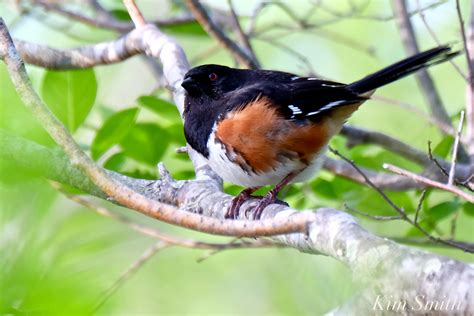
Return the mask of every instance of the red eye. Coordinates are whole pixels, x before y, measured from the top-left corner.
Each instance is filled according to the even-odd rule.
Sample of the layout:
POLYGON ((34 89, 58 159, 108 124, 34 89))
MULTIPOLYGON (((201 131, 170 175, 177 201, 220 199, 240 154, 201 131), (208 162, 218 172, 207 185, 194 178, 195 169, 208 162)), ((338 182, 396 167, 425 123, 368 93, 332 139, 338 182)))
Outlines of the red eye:
POLYGON ((218 77, 216 73, 213 73, 209 74, 209 80, 211 81, 215 81, 219 78, 218 77))

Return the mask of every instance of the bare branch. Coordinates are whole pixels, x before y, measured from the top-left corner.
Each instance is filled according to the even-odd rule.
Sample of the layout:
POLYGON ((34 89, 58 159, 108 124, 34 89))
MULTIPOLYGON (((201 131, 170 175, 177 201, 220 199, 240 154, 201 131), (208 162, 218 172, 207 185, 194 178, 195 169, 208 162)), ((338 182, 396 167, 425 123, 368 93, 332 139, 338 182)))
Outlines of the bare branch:
MULTIPOLYGON (((421 5, 421 1, 417 0, 417 10, 419 14, 426 29, 427 29, 431 36, 437 44, 437 45, 441 46, 442 44, 438 37, 428 22, 427 22, 424 10, 422 10, 421 5)), ((458 73, 464 80, 468 81, 468 77, 452 59, 451 58, 448 62, 451 64, 458 73)))
MULTIPOLYGON (((50 135, 69 157, 73 165, 82 170, 91 180, 94 184, 115 201, 130 208, 140 211, 144 214, 169 223, 188 228, 216 234, 243 236, 272 235, 300 231, 306 231, 308 223, 314 218, 314 214, 310 213, 295 214, 294 216, 272 220, 248 222, 244 221, 227 221, 211 218, 204 218, 200 215, 183 212, 170 205, 150 199, 111 178, 104 170, 100 168, 81 150, 67 130, 50 112, 31 86, 25 67, 15 48, 7 28, 2 19, 0 19, 0 56, 7 66, 8 71, 15 87, 26 106, 43 125, 50 135)), ((140 29, 151 32, 147 35, 162 41, 161 45, 154 46, 152 52, 157 56, 182 54, 182 60, 186 60, 180 48, 171 40, 167 41, 165 35, 150 24, 140 29)), ((164 63, 164 73, 168 80, 173 79, 173 75, 168 72, 171 65, 164 63)), ((182 73, 174 74, 176 80, 171 86, 178 85, 182 77, 182 73)), ((177 65, 182 65, 183 61, 173 65, 175 72, 177 65)), ((183 100, 178 97, 181 105, 183 100)))
POLYGON ((397 206, 380 188, 375 185, 355 163, 342 155, 336 150, 329 148, 331 152, 345 161, 349 164, 364 178, 365 182, 377 192, 395 211, 399 213, 400 217, 405 220, 408 218, 406 212, 402 209, 397 206))
POLYGON ((244 31, 239 21, 239 19, 236 13, 233 5, 232 0, 228 0, 228 4, 231 14, 233 24, 236 30, 236 32, 240 40, 244 46, 247 52, 247 54, 249 54, 253 61, 257 61, 257 59, 254 51, 250 42, 249 37, 244 31))
MULTIPOLYGON (((407 215, 404 209, 397 206, 380 188, 376 186, 362 170, 353 162, 339 153, 339 152, 330 148, 333 153, 338 156, 344 160, 364 178, 365 182, 379 194, 387 203, 393 210, 400 214, 400 218, 405 221, 411 224, 421 232, 432 241, 437 242, 457 248, 463 250, 467 252, 474 253, 474 248, 466 248, 463 244, 458 244, 452 240, 447 240, 436 237, 432 235, 420 225, 416 220, 412 220, 407 215)), ((415 217, 417 220, 421 204, 424 198, 425 193, 423 191, 417 210, 415 217)), ((388 165, 385 163, 384 167, 388 165)), ((393 166, 391 167, 398 168, 393 166)))
MULTIPOLYGON (((474 192, 474 184, 470 182, 474 179, 474 173, 472 173, 469 168, 468 171, 470 172, 463 180, 457 179, 459 178, 454 178, 454 182, 458 185, 462 186, 471 191, 474 192)), ((431 161, 434 163, 444 176, 449 177, 449 173, 446 170, 445 166, 441 165, 437 158, 434 157, 432 151, 431 146, 431 142, 428 142, 428 153, 431 161)))
POLYGON ((114 41, 101 43, 100 44, 85 46, 74 49, 56 49, 43 45, 35 44, 19 40, 15 40, 15 44, 25 62, 50 69, 64 69, 87 68, 107 64, 120 62, 144 51, 142 35, 143 35, 143 30, 135 30, 114 41))
POLYGON ((369 143, 378 145, 402 156, 421 165, 426 166, 431 163, 427 154, 396 139, 382 133, 374 131, 368 131, 357 127, 345 125, 341 131, 341 134, 345 136, 349 139, 349 146, 352 146, 360 144, 365 144, 369 143))
POLYGON ((446 191, 450 192, 458 196, 471 203, 474 203, 474 196, 459 189, 451 185, 447 185, 416 174, 400 168, 389 164, 384 164, 384 168, 390 171, 400 175, 405 176, 413 180, 431 187, 440 189, 446 191))
POLYGON ((188 7, 193 14, 196 19, 207 32, 212 36, 225 48, 229 50, 238 61, 244 65, 249 68, 254 69, 260 68, 258 62, 251 57, 240 47, 233 41, 226 36, 222 30, 218 27, 207 13, 203 6, 199 2, 198 0, 187 0, 186 3, 188 7))
MULTIPOLYGON (((122 21, 117 20, 96 1, 92 1, 92 7, 99 13, 94 17, 90 17, 77 12, 66 9, 59 5, 53 2, 35 0, 35 4, 39 5, 44 9, 85 24, 97 27, 103 28, 122 33, 128 32, 134 29, 134 24, 130 22, 122 21)), ((195 21, 194 17, 187 15, 173 17, 166 19, 153 21, 151 23, 157 26, 169 26, 188 23, 195 21)))
POLYGON ((168 244, 161 241, 158 241, 144 252, 141 257, 132 264, 102 295, 91 311, 93 313, 97 312, 110 297, 129 279, 148 261, 157 253, 166 248, 170 246, 168 244))
POLYGON ((136 28, 142 27, 146 25, 146 22, 141 12, 138 8, 134 0, 123 0, 123 2, 128 11, 131 18, 136 28))
POLYGON ((352 207, 351 207, 345 203, 344 206, 348 211, 358 214, 373 220, 382 221, 405 220, 400 216, 391 216, 375 215, 364 212, 363 212, 352 207))
POLYGON ((105 207, 98 205, 90 200, 77 195, 70 194, 63 190, 58 183, 51 182, 52 186, 63 194, 67 198, 85 207, 94 211, 99 215, 111 218, 126 225, 135 231, 142 234, 159 240, 169 245, 177 246, 185 248, 196 249, 219 250, 219 251, 231 249, 254 248, 282 247, 283 245, 264 239, 255 240, 250 242, 238 242, 239 240, 228 243, 212 243, 182 238, 183 237, 174 236, 164 233, 154 228, 141 224, 135 222, 131 219, 116 212, 114 212, 105 207))
MULTIPOLYGON (((370 285, 387 293, 411 293, 416 290, 418 295, 424 295, 434 300, 472 297, 474 293, 474 270, 472 266, 461 262, 412 248, 400 246, 388 240, 374 236, 360 227, 349 214, 332 209, 323 208, 314 213, 300 213, 295 210, 279 205, 273 205, 265 209, 263 218, 274 218, 284 221, 288 218, 304 218, 305 227, 298 227, 298 233, 275 236, 273 239, 309 253, 321 253, 338 259, 352 269, 355 281, 365 285, 370 285), (432 288, 440 289, 433 293, 432 288), (455 283, 457 287, 448 286, 455 283)), ((79 167, 105 192, 120 203, 134 201, 126 206, 147 210, 147 214, 162 219, 169 215, 176 220, 183 219, 178 225, 192 227, 192 220, 201 220, 206 224, 213 223, 211 232, 226 230, 227 233, 243 232, 255 223, 246 221, 222 221, 215 218, 222 218, 231 197, 221 192, 220 184, 204 162, 193 158, 193 150, 188 150, 196 166, 198 177, 196 181, 175 181, 163 171, 161 181, 144 182, 140 180, 117 176, 115 182, 109 179, 104 171, 76 152, 79 150, 70 137, 44 110, 41 102, 31 89, 27 76, 20 59, 16 53, 4 23, 0 19, 0 55, 6 62, 12 78, 21 95, 29 107, 46 125, 58 143, 62 145, 71 158, 74 165, 79 167), (181 211, 172 208, 168 209, 172 205, 178 205, 181 211), (141 189, 130 190, 134 183, 141 189), (236 228, 240 224, 244 225, 240 231, 236 228), (182 217, 185 210, 189 216, 182 217), (206 216, 195 216, 194 212, 206 216)), ((144 51, 150 56, 158 58, 162 61, 164 74, 173 92, 176 104, 181 111, 183 107, 183 93, 179 86, 182 76, 187 69, 187 63, 184 55, 177 44, 153 26, 145 25, 139 29, 146 40, 144 51)), ((463 299, 460 311, 468 312, 474 308, 474 303, 463 299)), ((252 200, 244 204, 244 210, 255 205, 258 201, 252 200)), ((144 260, 152 256, 155 250, 151 249, 143 256, 144 260)), ((414 297, 407 299, 409 304, 416 304, 414 297)), ((391 177, 400 179, 399 175, 391 177)))
POLYGON ((474 10, 474 2, 471 0, 471 15, 469 25, 468 34, 466 35, 462 13, 460 7, 459 0, 456 0, 456 9, 458 16, 465 53, 468 69, 468 84, 466 92, 466 117, 468 148, 472 165, 474 165, 474 10))
MULTIPOLYGON (((411 189, 420 188, 421 186, 413 180, 398 176, 390 175, 392 174, 379 173, 369 170, 361 168, 364 174, 378 187, 382 189, 387 189, 395 191, 405 191, 411 189)), ((323 163, 323 168, 335 174, 362 184, 366 183, 365 179, 349 164, 343 161, 339 161, 325 156, 323 163)))
POLYGON ((425 188, 422 192, 418 202, 418 204, 415 212, 414 223, 417 224, 418 222, 419 213, 420 213, 423 203, 425 199, 427 190, 425 188))
MULTIPOLYGON (((425 238, 415 238, 403 237, 389 236, 391 237, 386 237, 397 242, 401 243, 415 246, 430 247, 437 247, 448 248, 446 249, 452 248, 452 246, 435 242, 429 239, 425 238)), ((469 242, 460 241, 456 240, 455 242, 460 245, 468 249, 474 249, 474 244, 469 242)))
POLYGON ((441 131, 448 135, 455 136, 455 131, 453 127, 444 123, 436 118, 420 110, 415 106, 411 104, 404 102, 400 100, 394 99, 379 95, 373 95, 371 98, 385 103, 397 106, 417 115, 420 118, 438 127, 441 131))
POLYGON ((455 176, 456 165, 458 152, 459 142, 461 135, 463 127, 464 119, 464 111, 461 111, 460 119, 458 128, 455 140, 453 147, 451 164, 450 168, 448 181, 448 185, 452 186, 454 182, 455 176))
MULTIPOLYGON (((427 101, 433 116, 445 124, 451 126, 451 122, 436 88, 431 77, 425 69, 422 69, 415 74, 421 89, 427 101)), ((414 29, 409 16, 405 0, 393 0, 392 3, 394 12, 399 28, 405 49, 408 55, 414 55, 420 52, 419 50, 414 29)))

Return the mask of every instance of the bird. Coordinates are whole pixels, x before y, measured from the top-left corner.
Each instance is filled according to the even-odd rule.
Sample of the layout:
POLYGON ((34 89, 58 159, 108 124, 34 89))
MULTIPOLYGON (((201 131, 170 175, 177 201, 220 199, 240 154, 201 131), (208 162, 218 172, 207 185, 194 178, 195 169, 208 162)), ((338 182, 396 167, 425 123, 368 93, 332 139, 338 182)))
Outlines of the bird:
POLYGON ((315 77, 306 77, 286 72, 270 70, 231 68, 223 65, 209 64, 193 67, 185 75, 181 84, 185 91, 184 112, 184 132, 187 143, 206 160, 213 171, 226 181, 244 187, 241 193, 234 197, 225 215, 229 219, 238 219, 241 205, 252 197, 252 193, 264 186, 270 185, 274 186, 259 202, 252 212, 254 221, 260 219, 263 211, 268 205, 277 201, 277 193, 289 183, 303 182, 311 178, 322 165, 323 157, 331 138, 339 132, 346 121, 361 105, 369 99, 376 89, 400 79, 426 67, 444 62, 458 55, 461 51, 454 51, 450 45, 444 45, 419 53, 395 63, 349 84, 337 82, 315 77))

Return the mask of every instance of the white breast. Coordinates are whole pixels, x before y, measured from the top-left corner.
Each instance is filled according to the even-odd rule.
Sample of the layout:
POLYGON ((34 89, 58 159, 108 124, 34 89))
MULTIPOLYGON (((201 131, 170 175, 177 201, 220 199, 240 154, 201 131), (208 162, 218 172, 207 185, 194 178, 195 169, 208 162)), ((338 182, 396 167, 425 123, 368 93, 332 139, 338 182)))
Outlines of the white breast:
POLYGON ((232 153, 227 152, 221 143, 216 141, 213 131, 206 146, 209 150, 209 156, 208 161, 211 168, 224 180, 247 188, 254 187, 259 187, 267 185, 274 185, 278 183, 290 173, 303 169, 303 171, 291 182, 301 182, 310 179, 316 171, 320 169, 322 162, 322 154, 326 149, 325 145, 311 162, 307 165, 297 161, 292 161, 284 157, 277 166, 268 172, 255 172, 247 168, 243 168, 233 160, 232 153))

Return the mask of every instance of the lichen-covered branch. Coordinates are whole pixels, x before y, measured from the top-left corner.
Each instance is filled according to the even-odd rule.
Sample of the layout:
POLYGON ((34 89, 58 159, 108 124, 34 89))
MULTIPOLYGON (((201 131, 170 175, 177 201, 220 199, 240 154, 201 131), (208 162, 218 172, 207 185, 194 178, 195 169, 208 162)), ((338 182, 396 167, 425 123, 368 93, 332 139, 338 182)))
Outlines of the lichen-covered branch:
MULTIPOLYGON (((112 197, 115 202, 169 223, 210 233, 243 236, 279 235, 271 237, 277 241, 305 252, 330 256, 346 264, 353 272, 354 280, 368 289, 361 294, 365 299, 358 309, 360 315, 373 306, 366 304, 376 299, 375 293, 395 293, 406 300, 411 307, 419 294, 431 300, 460 300, 458 312, 466 314, 474 310, 474 266, 421 250, 402 246, 392 241, 375 236, 358 225, 352 216, 334 209, 322 208, 314 212, 300 212, 282 205, 274 204, 266 208, 260 221, 224 220, 224 215, 232 197, 222 192, 220 181, 208 166, 192 150, 188 151, 196 169, 197 179, 190 181, 174 181, 164 168, 160 168, 161 180, 149 181, 113 175, 98 167, 79 149, 67 131, 50 114, 32 88, 21 59, 17 53, 3 20, 0 20, 0 56, 6 63, 13 82, 24 102, 64 151, 72 164, 64 169, 68 172, 82 174, 91 182, 82 186, 83 190, 95 188, 97 195, 112 197)), ((174 40, 163 33, 153 24, 140 25, 134 32, 141 44, 140 51, 159 60, 163 66, 163 73, 173 94, 176 105, 182 113, 184 96, 180 83, 189 66, 184 53, 174 40)), ((258 200, 251 200, 242 205, 241 214, 255 206, 258 200)))
MULTIPOLYGON (((168 223, 209 233, 232 236, 243 236, 272 235, 300 231, 304 231, 313 217, 313 213, 303 213, 280 219, 256 222, 238 221, 225 221, 213 218, 204 218, 200 215, 181 211, 175 207, 157 200, 151 200, 142 194, 115 180, 99 167, 81 150, 67 130, 52 114, 33 89, 22 60, 18 54, 3 19, 0 18, 0 57, 5 63, 11 79, 19 95, 26 106, 59 146, 63 149, 73 165, 79 169, 102 191, 111 199, 122 205, 168 223)), ((143 35, 145 40, 149 41, 149 53, 163 60, 174 60, 179 58, 180 62, 170 63, 163 63, 163 70, 171 88, 177 87, 181 81, 182 75, 178 66, 187 67, 186 59, 180 47, 160 31, 153 25, 147 25, 139 29, 146 31, 143 35)), ((183 105, 181 94, 176 93, 176 97, 183 105)))

